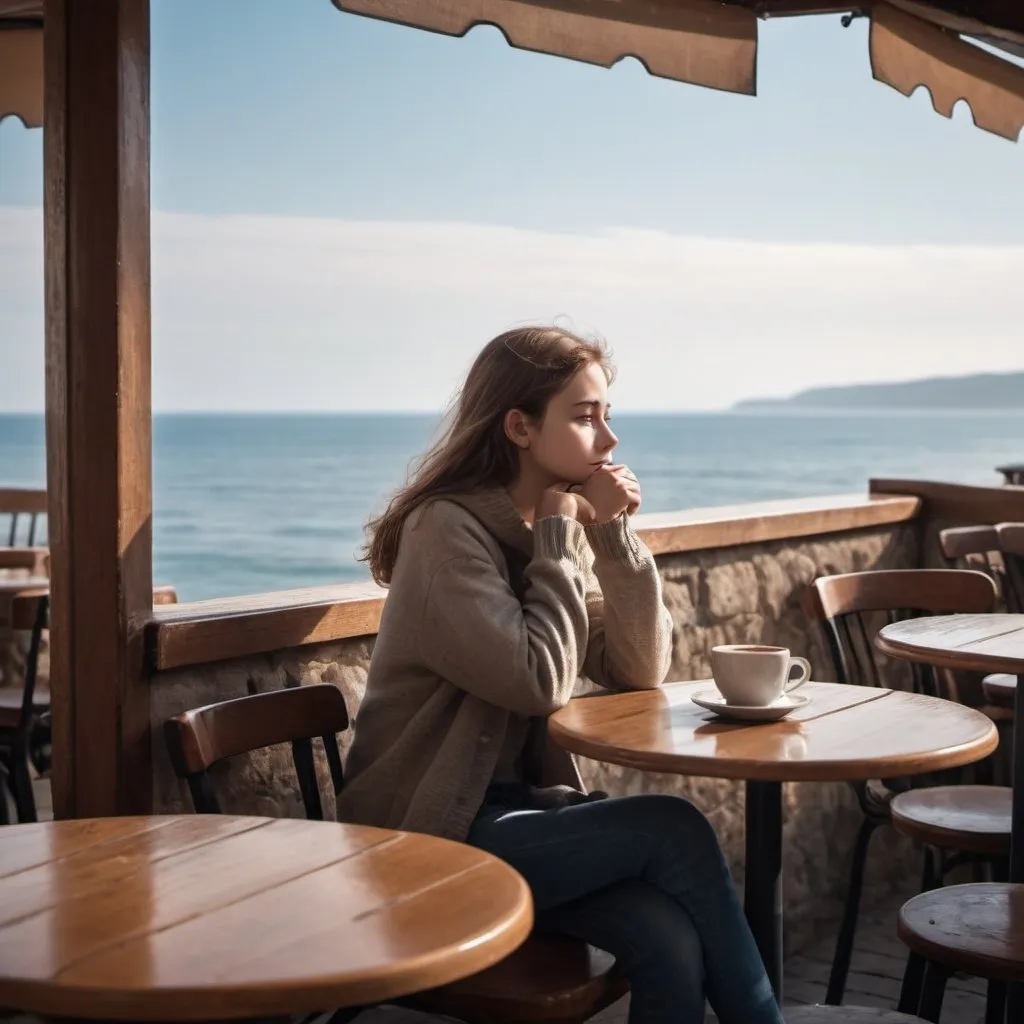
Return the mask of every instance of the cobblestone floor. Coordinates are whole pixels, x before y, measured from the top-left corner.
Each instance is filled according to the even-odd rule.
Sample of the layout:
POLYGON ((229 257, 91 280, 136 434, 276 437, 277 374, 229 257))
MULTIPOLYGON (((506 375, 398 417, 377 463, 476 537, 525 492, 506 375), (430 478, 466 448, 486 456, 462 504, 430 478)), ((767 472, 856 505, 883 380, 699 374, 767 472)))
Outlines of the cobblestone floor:
MULTIPOLYGON (((897 1005, 905 958, 905 949, 895 935, 896 912, 901 901, 897 900, 890 906, 863 915, 859 926, 845 1002, 849 1004, 892 1009, 897 1005)), ((821 1002, 824 998, 834 940, 826 938, 786 959, 784 989, 786 1005, 806 1005, 821 1002)), ((977 978, 954 978, 949 982, 940 1024, 984 1024, 985 983, 977 978)), ((446 1018, 396 1008, 384 1007, 368 1011, 357 1018, 358 1024, 448 1024, 446 1018)), ((593 1019, 593 1024, 628 1024, 628 996, 593 1019)), ((49 788, 44 782, 35 787, 40 818, 51 817, 49 788)))

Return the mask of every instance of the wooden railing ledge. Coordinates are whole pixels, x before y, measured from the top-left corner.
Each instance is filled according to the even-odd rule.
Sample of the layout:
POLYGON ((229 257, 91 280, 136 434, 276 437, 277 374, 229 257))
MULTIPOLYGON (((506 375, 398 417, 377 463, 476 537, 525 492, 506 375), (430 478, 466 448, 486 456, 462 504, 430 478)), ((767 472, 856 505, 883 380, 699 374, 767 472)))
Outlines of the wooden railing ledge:
POLYGON ((370 581, 314 587, 177 604, 154 608, 146 629, 150 666, 158 671, 304 645, 375 634, 378 629, 386 591, 370 581))
MULTIPOLYGON (((146 625, 150 669, 158 671, 318 643, 376 634, 387 591, 368 581, 193 602, 154 608, 146 625)), ((635 526, 647 545, 657 555, 730 547, 823 535, 896 524, 915 519, 922 504, 917 496, 848 494, 755 503, 636 516, 635 526)))

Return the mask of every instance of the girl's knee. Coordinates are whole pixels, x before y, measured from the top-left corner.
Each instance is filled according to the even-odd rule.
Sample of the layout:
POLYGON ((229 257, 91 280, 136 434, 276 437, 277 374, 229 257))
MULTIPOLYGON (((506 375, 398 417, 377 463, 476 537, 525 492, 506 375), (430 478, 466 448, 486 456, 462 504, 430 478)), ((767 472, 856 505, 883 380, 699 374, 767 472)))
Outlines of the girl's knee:
POLYGON ((662 834, 678 835, 690 841, 706 841, 718 847, 717 836, 709 820, 697 806, 685 798, 669 794, 644 794, 623 798, 628 802, 635 802, 632 811, 650 827, 662 834))

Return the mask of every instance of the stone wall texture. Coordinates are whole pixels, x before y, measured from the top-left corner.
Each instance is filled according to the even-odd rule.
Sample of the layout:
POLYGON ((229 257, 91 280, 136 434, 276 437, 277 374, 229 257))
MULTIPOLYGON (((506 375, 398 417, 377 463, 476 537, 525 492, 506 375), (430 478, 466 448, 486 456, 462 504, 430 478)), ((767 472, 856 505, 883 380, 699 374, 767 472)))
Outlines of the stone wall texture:
MULTIPOLYGON (((811 660, 817 680, 833 678, 820 636, 802 611, 801 598, 805 586, 819 575, 880 568, 910 568, 920 564, 919 537, 911 525, 789 541, 658 557, 666 601, 675 622, 671 678, 682 680, 708 678, 710 650, 716 644, 757 641, 786 646, 811 660)), ((154 802, 157 812, 184 811, 191 807, 186 787, 174 777, 161 734, 163 721, 177 712, 211 702, 287 686, 327 682, 343 691, 351 715, 355 718, 365 687, 373 637, 294 649, 157 674, 153 681, 154 802)), ((806 784, 785 786, 785 853, 787 941, 791 949, 835 926, 845 888, 854 836, 861 816, 847 784, 806 784)), ((657 775, 586 761, 580 764, 589 786, 615 793, 668 792, 686 796, 701 807, 714 824, 739 884, 743 875, 743 783, 714 779, 657 775)), ((302 813, 287 749, 275 749, 241 757, 216 771, 215 784, 226 811, 300 817, 302 813)), ((881 829, 874 837, 868 872, 867 900, 881 899, 920 870, 916 853, 890 829, 881 829)))

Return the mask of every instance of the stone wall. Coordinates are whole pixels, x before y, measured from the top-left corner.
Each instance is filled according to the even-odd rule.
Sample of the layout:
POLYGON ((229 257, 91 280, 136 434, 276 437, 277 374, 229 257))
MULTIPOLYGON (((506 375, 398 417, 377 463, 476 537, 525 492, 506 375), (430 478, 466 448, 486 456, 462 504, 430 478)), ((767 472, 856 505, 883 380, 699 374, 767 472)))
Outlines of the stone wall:
MULTIPOLYGON (((817 679, 832 678, 820 637, 801 610, 801 594, 806 585, 818 575, 879 568, 910 568, 919 564, 917 535, 912 525, 790 541, 659 557, 666 602, 675 620, 672 679, 708 678, 710 649, 720 643, 760 641, 786 646, 810 659, 817 679)), ((153 679, 154 761, 154 805, 161 813, 190 809, 187 791, 173 776, 159 729, 165 719, 185 709, 210 702, 286 686, 325 682, 340 686, 353 716, 364 692, 372 638, 360 638, 161 673, 153 679)), ((785 786, 785 858, 788 943, 795 948, 825 925, 834 929, 860 814, 846 784, 798 784, 785 786)), ((688 796, 710 816, 740 882, 743 862, 743 784, 711 779, 654 775, 586 761, 580 765, 589 785, 614 793, 671 792, 688 796)), ((287 752, 278 750, 240 759, 220 771, 216 787, 226 810, 274 815, 302 815, 287 752)), ((881 898, 893 883, 906 890, 907 879, 918 874, 917 857, 891 830, 881 830, 873 841, 868 880, 868 895, 881 898)))

